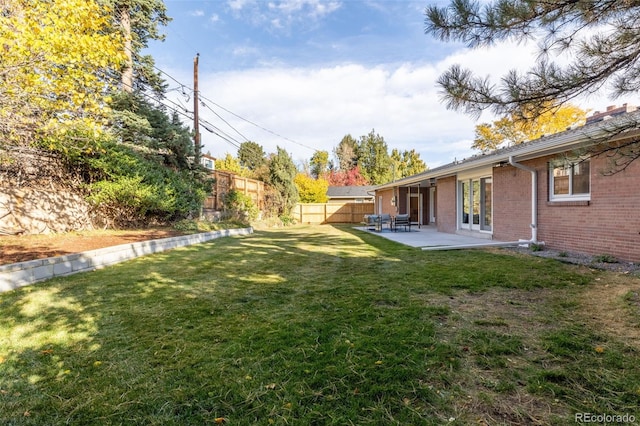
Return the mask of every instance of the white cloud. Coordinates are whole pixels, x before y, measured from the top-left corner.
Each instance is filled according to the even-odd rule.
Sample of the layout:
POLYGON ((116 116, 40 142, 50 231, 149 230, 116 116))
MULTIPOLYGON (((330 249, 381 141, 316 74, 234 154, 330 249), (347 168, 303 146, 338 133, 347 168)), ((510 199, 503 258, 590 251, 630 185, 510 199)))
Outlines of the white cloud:
MULTIPOLYGON (((262 145, 266 152, 276 152, 276 145, 285 148, 298 163, 310 159, 314 149, 331 151, 347 133, 357 138, 374 130, 385 138, 389 149, 409 150, 416 149, 431 168, 475 154, 470 148, 474 134, 475 121, 461 113, 447 110, 442 103, 436 82, 439 75, 454 62, 473 69, 480 75, 487 75, 496 80, 510 68, 523 68, 533 62, 531 49, 516 45, 504 44, 484 51, 456 51, 439 63, 431 64, 406 63, 399 65, 381 65, 370 67, 358 64, 348 64, 315 68, 288 68, 275 66, 249 70, 201 75, 200 90, 217 103, 239 115, 281 136, 260 129, 216 108, 217 112, 248 138, 262 145)), ((235 155, 238 150, 235 146, 203 131, 204 150, 218 157, 228 152, 235 155)), ((242 138, 208 111, 204 110, 200 115, 242 142, 242 138)), ((492 117, 483 117, 481 121, 489 121, 492 117)))
POLYGON ((281 0, 265 2, 253 0, 229 0, 227 3, 232 12, 237 16, 243 18, 248 23, 257 27, 261 26, 265 24, 269 24, 271 29, 279 31, 289 31, 292 26, 302 23, 305 25, 315 22, 337 11, 341 6, 341 2, 334 0, 329 1, 315 0, 281 0))
POLYGON ((215 23, 219 21, 220 19, 219 15, 217 14, 213 14, 209 17, 209 21, 212 23, 215 23))
POLYGON ((205 14, 203 10, 195 10, 190 12, 190 15, 196 17, 201 17, 205 14))
POLYGON ((248 4, 253 2, 250 0, 229 0, 227 4, 231 9, 235 11, 240 11, 248 4))
POLYGON ((282 0, 277 3, 269 3, 270 9, 277 10, 289 16, 296 14, 301 14, 315 19, 319 19, 336 11, 341 7, 341 3, 337 1, 305 0, 282 0))
MULTIPOLYGON (((216 102, 243 117, 298 143, 294 143, 264 131, 217 110, 245 136, 261 144, 267 152, 275 152, 277 145, 290 151, 297 162, 309 159, 314 152, 310 147, 331 152, 345 134, 350 134, 357 138, 368 133, 373 129, 384 138, 390 149, 417 149, 427 163, 433 166, 447 162, 447 158, 453 159, 457 152, 451 153, 451 139, 469 139, 468 129, 473 126, 466 117, 444 110, 440 104, 433 82, 438 75, 432 66, 415 67, 407 65, 394 69, 388 69, 382 66, 369 68, 354 64, 318 69, 259 69, 241 72, 215 74, 204 78, 201 87, 202 93, 216 93, 216 102)), ((235 154, 236 148, 228 143, 202 133, 207 149, 218 156, 228 152, 235 154)), ((208 120, 221 123, 212 116, 208 120)), ((467 148, 470 142, 464 142, 467 148)))

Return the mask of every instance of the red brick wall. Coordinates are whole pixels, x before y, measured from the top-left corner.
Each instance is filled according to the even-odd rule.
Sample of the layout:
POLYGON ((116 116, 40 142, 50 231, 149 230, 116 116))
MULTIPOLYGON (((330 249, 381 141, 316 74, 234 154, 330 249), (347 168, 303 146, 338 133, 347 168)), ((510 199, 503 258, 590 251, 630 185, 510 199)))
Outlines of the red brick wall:
MULTIPOLYGON (((493 168, 493 239, 501 241, 515 241, 521 239, 529 239, 531 235, 531 173, 511 166, 493 168)), ((529 163, 522 163, 530 167, 537 167, 536 165, 529 163)), ((539 169, 538 176, 544 180, 539 169)))
POLYGON ((437 228, 439 232, 455 233, 457 228, 456 211, 456 177, 437 179, 436 201, 437 199, 436 216, 437 228))
POLYGON ((640 261, 640 160, 636 160, 626 170, 611 176, 606 176, 602 173, 608 169, 608 162, 606 158, 593 158, 591 162, 591 199, 589 203, 548 203, 548 172, 543 173, 543 178, 539 214, 540 225, 538 238, 552 248, 561 250, 576 251, 594 255, 603 254, 612 255, 622 260, 640 261))
POLYGON ((376 191, 375 206, 375 213, 377 214, 381 213, 385 214, 389 214, 396 215, 396 207, 390 203, 394 194, 393 189, 388 189, 386 190, 376 191), (379 201, 379 196, 382 196, 382 210, 380 210, 379 201))
MULTIPOLYGON (((591 200, 587 202, 548 202, 548 191, 549 185, 548 162, 555 157, 548 157, 522 163, 530 167, 534 167, 538 172, 538 240, 543 241, 549 249, 574 251, 592 255, 607 254, 623 260, 640 262, 640 160, 636 160, 624 171, 611 176, 605 176, 602 172, 608 169, 607 158, 592 158, 591 163, 591 200)), ((505 241, 530 238, 531 232, 529 225, 531 221, 530 198, 530 173, 510 167, 494 168, 494 239, 505 241)))

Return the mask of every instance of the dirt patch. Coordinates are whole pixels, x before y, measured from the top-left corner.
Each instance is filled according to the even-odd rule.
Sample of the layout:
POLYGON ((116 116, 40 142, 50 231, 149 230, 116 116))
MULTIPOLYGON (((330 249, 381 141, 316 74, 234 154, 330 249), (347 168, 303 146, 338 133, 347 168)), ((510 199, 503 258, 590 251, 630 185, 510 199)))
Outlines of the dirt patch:
POLYGON ((570 418, 574 413, 557 399, 550 400, 541 394, 532 393, 527 387, 524 373, 529 366, 547 362, 550 358, 541 337, 558 329, 558 324, 575 320, 633 347, 640 348, 640 280, 628 274, 616 272, 596 272, 593 283, 586 286, 570 286, 566 288, 525 290, 498 288, 490 288, 483 292, 461 292, 451 295, 430 294, 418 296, 425 299, 425 303, 438 306, 448 306, 450 314, 441 318, 438 331, 442 339, 458 346, 467 354, 462 360, 462 371, 466 371, 461 380, 465 382, 461 387, 468 391, 467 398, 458 400, 455 408, 463 416, 472 416, 481 425, 506 424, 550 424, 553 418, 570 418), (522 341, 521 349, 515 353, 482 356, 474 348, 474 340, 494 334, 504 339, 514 336, 522 341))
POLYGON ((64 234, 36 235, 8 236, 0 236, 0 265, 77 253, 112 246, 149 240, 165 238, 186 234, 171 228, 155 228, 146 230, 98 231, 75 232, 64 234))
POLYGON ((640 305, 637 300, 640 293, 640 280, 614 274, 608 274, 596 279, 598 285, 591 286, 584 292, 581 298, 581 304, 584 308, 583 312, 590 318, 597 328, 624 341, 630 345, 640 348, 640 331, 638 318, 640 318, 640 305))

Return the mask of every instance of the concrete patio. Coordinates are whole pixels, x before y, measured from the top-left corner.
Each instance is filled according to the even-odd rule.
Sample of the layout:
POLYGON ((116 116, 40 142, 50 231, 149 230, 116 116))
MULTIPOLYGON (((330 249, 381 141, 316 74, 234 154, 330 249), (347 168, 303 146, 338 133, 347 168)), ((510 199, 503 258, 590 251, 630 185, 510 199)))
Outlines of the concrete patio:
POLYGON ((519 242, 506 242, 488 239, 462 235, 438 232, 434 226, 412 226, 410 231, 399 230, 395 232, 387 227, 383 228, 380 232, 369 229, 365 227, 357 227, 355 228, 402 244, 414 247, 422 248, 424 250, 445 250, 469 248, 517 246, 519 242))

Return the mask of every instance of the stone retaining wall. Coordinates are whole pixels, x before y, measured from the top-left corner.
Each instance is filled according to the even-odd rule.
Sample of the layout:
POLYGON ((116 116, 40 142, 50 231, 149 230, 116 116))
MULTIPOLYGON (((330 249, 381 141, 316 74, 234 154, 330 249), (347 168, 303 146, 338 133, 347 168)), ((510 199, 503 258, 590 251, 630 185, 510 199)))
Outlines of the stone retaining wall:
POLYGON ((43 151, 26 147, 0 147, 0 234, 35 234, 57 232, 68 232, 72 230, 92 229, 94 217, 90 206, 85 200, 81 188, 82 179, 78 174, 71 172, 61 157, 43 151))
POLYGON ((81 253, 4 265, 0 265, 0 292, 8 291, 56 277, 65 276, 77 273, 90 271, 142 256, 180 247, 204 242, 222 237, 238 235, 247 235, 253 232, 253 228, 240 228, 167 238, 120 245, 93 250, 81 253))

